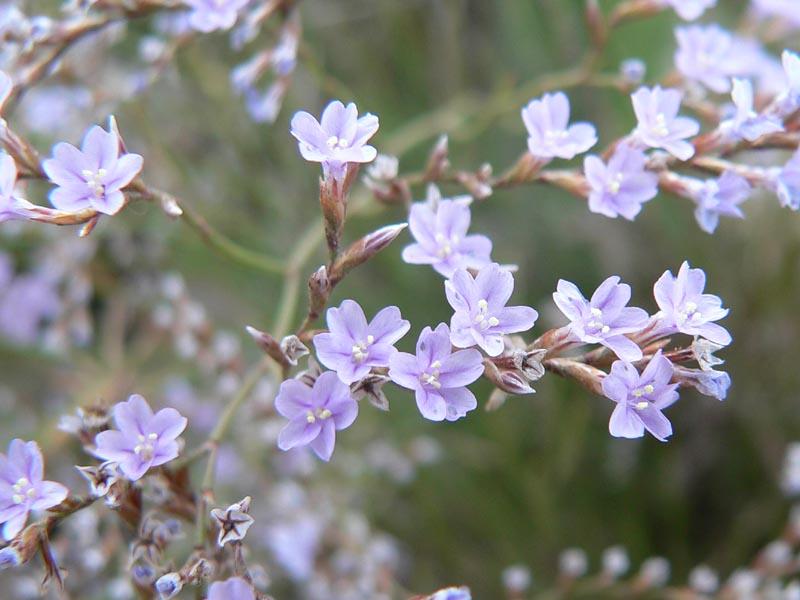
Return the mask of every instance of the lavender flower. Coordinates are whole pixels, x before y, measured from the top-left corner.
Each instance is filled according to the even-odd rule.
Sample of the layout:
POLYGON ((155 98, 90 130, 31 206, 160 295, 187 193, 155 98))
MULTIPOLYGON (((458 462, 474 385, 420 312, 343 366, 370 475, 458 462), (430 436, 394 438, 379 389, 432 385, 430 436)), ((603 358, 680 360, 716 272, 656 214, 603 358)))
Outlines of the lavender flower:
POLYGON ((713 322, 726 317, 730 310, 722 308, 722 301, 718 296, 703 293, 706 277, 702 269, 691 269, 688 261, 684 261, 679 270, 678 276, 674 277, 668 269, 654 285, 654 296, 661 311, 655 316, 658 320, 658 330, 664 335, 679 332, 695 336, 701 336, 717 344, 728 345, 732 340, 730 333, 725 328, 713 322))
POLYGON ((748 79, 734 78, 731 96, 737 111, 732 119, 725 121, 719 126, 734 139, 743 138, 751 142, 764 135, 784 130, 782 123, 774 117, 767 115, 760 115, 753 110, 754 97, 752 84, 748 79))
POLYGON ((744 214, 738 206, 749 197, 751 187, 747 180, 733 171, 725 171, 719 179, 705 181, 695 199, 697 205, 695 216, 701 229, 709 233, 714 233, 719 221, 720 215, 744 219, 744 214))
POLYGON ((661 442, 672 434, 672 426, 662 411, 678 399, 677 384, 670 384, 673 372, 672 362, 661 354, 660 349, 652 358, 641 375, 631 363, 624 361, 617 361, 613 363, 610 374, 602 380, 602 388, 605 395, 617 403, 609 423, 609 431, 614 437, 634 438, 643 437, 645 429, 661 442))
POLYGON ((102 459, 118 463, 120 472, 132 481, 138 481, 149 468, 167 463, 179 455, 179 446, 177 439, 187 426, 187 419, 173 408, 165 408, 153 414, 151 407, 141 395, 132 394, 127 401, 115 404, 113 411, 114 422, 118 430, 101 431, 95 438, 96 449, 94 454, 102 459))
POLYGON ((778 108, 778 112, 781 117, 785 117, 790 115, 800 107, 800 56, 796 53, 789 50, 785 50, 782 54, 782 64, 786 82, 786 89, 777 97, 775 102, 778 108))
POLYGON ((421 333, 416 346, 416 355, 399 352, 390 359, 389 376, 396 384, 415 391, 417 405, 423 417, 435 421, 449 420, 453 422, 478 406, 475 396, 465 387, 478 379, 483 372, 482 355, 475 349, 461 350, 451 354, 450 331, 447 325, 442 323, 434 330, 427 326, 421 333))
POLYGON ((782 168, 772 171, 772 185, 775 189, 780 201, 781 205, 795 211, 800 209, 800 150, 798 150, 782 168))
POLYGON ((335 371, 341 381, 348 385, 361 379, 369 373, 372 367, 387 367, 391 356, 397 351, 393 346, 410 329, 410 323, 402 318, 399 309, 394 306, 387 307, 378 312, 368 325, 364 313, 360 306, 354 300, 346 300, 337 308, 330 308, 327 312, 327 323, 329 332, 316 335, 313 340, 319 360, 323 365, 335 371))
POLYGON ((43 480, 44 463, 41 450, 35 441, 24 442, 20 439, 15 439, 10 442, 7 455, 0 453, 0 521, 3 525, 2 536, 7 541, 13 539, 22 530, 30 511, 44 510, 58 505, 68 496, 68 489, 60 483, 43 480))
POLYGON ((681 92, 675 89, 662 89, 659 85, 652 88, 642 87, 631 95, 634 111, 638 121, 637 127, 634 133, 634 138, 647 146, 655 148, 662 148, 682 160, 687 160, 693 156, 695 151, 694 146, 684 139, 695 135, 699 132, 700 126, 698 122, 688 117, 677 116, 681 101, 681 92))
POLYGON ((232 577, 222 582, 218 581, 211 584, 208 591, 208 596, 207 600, 256 600, 254 589, 243 579, 238 577, 232 577))
POLYGON ((675 64, 679 72, 689 80, 698 81, 714 92, 725 93, 731 89, 730 76, 740 74, 746 74, 746 69, 741 68, 744 63, 739 48, 733 35, 715 24, 706 26, 696 25, 675 28, 675 34, 678 44, 678 49, 675 55, 675 64))
POLYGON ((625 144, 620 144, 606 166, 598 156, 592 155, 586 157, 584 161, 584 169, 587 180, 591 188, 588 203, 590 211, 614 218, 620 215, 631 221, 640 212, 643 203, 655 197, 658 192, 658 175, 645 169, 646 157, 642 151, 625 144))
POLYGON ((377 154, 376 148, 365 143, 375 134, 379 126, 378 117, 368 113, 359 118, 356 105, 350 102, 346 107, 338 100, 333 100, 324 110, 319 122, 308 112, 298 111, 291 120, 291 133, 298 141, 299 151, 305 160, 322 163, 323 170, 325 177, 331 176, 336 180, 341 182, 345 179, 348 163, 367 163, 373 161, 377 154))
POLYGON ((680 17, 687 21, 693 21, 697 19, 708 9, 716 5, 716 0, 660 0, 660 3, 665 6, 671 6, 680 17))
POLYGON ((188 18, 189 25, 195 30, 206 33, 216 30, 228 30, 235 24, 240 10, 246 6, 249 0, 182 0, 192 10, 188 18))
POLYGON ((358 413, 358 403, 349 396, 349 387, 340 381, 335 373, 329 371, 321 374, 311 388, 297 380, 286 380, 281 385, 275 403, 276 410, 290 421, 281 432, 278 441, 278 447, 282 450, 288 450, 295 447, 308 445, 324 462, 330 460, 335 444, 335 431, 347 428, 355 421, 358 413))
POLYGON ((458 199, 438 199, 434 190, 433 201, 412 204, 409 215, 409 228, 416 242, 403 248, 402 257, 405 262, 411 264, 430 264, 437 272, 446 277, 451 277, 456 268, 479 269, 491 263, 490 257, 492 242, 488 237, 479 234, 467 235, 471 217, 469 206, 472 198, 458 199))
POLYGON ((53 149, 53 158, 43 161, 42 167, 49 179, 59 187, 51 191, 49 198, 52 205, 58 209, 73 212, 91 207, 101 213, 112 215, 117 213, 124 205, 125 199, 121 189, 128 185, 137 175, 142 167, 143 160, 140 155, 131 153, 120 154, 120 139, 115 132, 105 130, 98 126, 94 126, 85 134, 80 151, 69 143, 63 142, 55 145, 53 149))
POLYGON ((704 395, 709 396, 721 401, 725 399, 729 388, 731 384, 731 379, 729 374, 725 372, 712 369, 693 369, 675 365, 674 368, 674 377, 681 385, 694 387, 699 392, 704 395))
POLYGON ((532 328, 538 316, 537 310, 526 306, 505 306, 513 291, 514 283, 512 274, 494 263, 481 269, 475 278, 465 269, 457 269, 451 278, 445 282, 445 290, 448 301, 455 311, 450 324, 451 332, 450 337, 452 344, 463 349, 478 344, 489 356, 498 356, 504 349, 503 334, 527 331, 532 328))
POLYGON ((528 132, 528 148, 531 154, 538 158, 551 158, 555 157, 570 159, 576 155, 584 152, 596 144, 597 140, 595 127, 589 123, 579 122, 568 126, 570 110, 569 99, 562 91, 551 94, 547 93, 540 99, 533 100, 521 110, 522 118, 528 132))
MULTIPOLYGON (((13 158, 5 153, 0 153, 0 222, 11 220, 22 220, 31 214, 30 209, 36 208, 30 202, 15 195, 15 189, 17 178, 17 168, 13 158)), ((0 107, 2 103, 2 98, 0 95, 0 107)))
POLYGON ((569 329, 571 336, 585 343, 599 343, 613 351, 623 360, 636 361, 641 359, 642 352, 638 345, 624 335, 641 330, 647 324, 648 314, 644 309, 626 306, 631 297, 631 289, 629 285, 620 282, 619 276, 613 276, 606 279, 593 294, 588 302, 574 283, 559 279, 557 290, 553 295, 554 300, 559 309, 570 319, 569 329))

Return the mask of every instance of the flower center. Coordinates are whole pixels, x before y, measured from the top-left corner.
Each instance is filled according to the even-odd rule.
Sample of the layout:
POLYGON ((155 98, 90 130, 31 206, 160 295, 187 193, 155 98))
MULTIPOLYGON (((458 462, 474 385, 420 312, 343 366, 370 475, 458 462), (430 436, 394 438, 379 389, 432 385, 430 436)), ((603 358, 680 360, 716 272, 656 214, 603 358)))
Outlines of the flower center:
POLYGON ((488 303, 486 299, 480 299, 478 302, 478 313, 474 319, 474 323, 479 326, 481 330, 486 330, 490 327, 498 326, 499 320, 493 316, 487 318, 488 310, 488 303))
POLYGON ((441 388, 441 384, 438 380, 440 373, 439 369, 441 366, 441 362, 437 360, 430 365, 430 369, 432 369, 432 373, 428 373, 427 371, 423 371, 420 375, 419 380, 425 386, 429 386, 437 389, 441 388))
POLYGON ((149 461, 153 459, 155 450, 155 446, 158 440, 158 435, 155 433, 151 433, 146 436, 140 433, 137 438, 138 443, 134 448, 134 453, 144 461, 149 461))
POLYGON ((353 346, 351 351, 354 362, 358 365, 368 358, 369 349, 368 348, 374 341, 374 335, 368 335, 365 342, 360 340, 353 346))
POLYGON ((334 151, 341 149, 347 148, 349 146, 349 142, 345 139, 339 137, 335 135, 331 135, 328 139, 326 143, 329 148, 334 151))
POLYGON ((616 173, 614 177, 607 182, 605 187, 608 192, 612 195, 616 195, 620 190, 623 179, 623 173, 616 173))
POLYGON ((86 180, 86 184, 89 189, 96 198, 102 198, 105 194, 105 184, 101 181, 107 176, 107 169, 101 168, 96 171, 92 171, 88 169, 83 169, 82 174, 86 180))
MULTIPOLYGON (((647 384, 639 388, 633 390, 632 393, 633 397, 639 399, 646 395, 652 395, 654 392, 654 386, 651 384, 647 384)), ((650 405, 650 401, 646 400, 637 401, 634 405, 635 409, 641 411, 645 409, 650 405)))
POLYGON ((315 423, 317 419, 322 420, 328 419, 332 416, 332 412, 326 408, 318 408, 313 411, 309 410, 306 414, 307 423, 311 424, 315 423))
POLYGON ((601 317, 602 319, 603 314, 602 310, 593 306, 590 311, 594 319, 590 321, 586 324, 587 329, 602 333, 607 333, 610 331, 610 327, 602 322, 601 317))
POLYGON ((38 497, 38 492, 31 484, 29 480, 25 477, 20 477, 12 487, 14 492, 12 499, 15 504, 22 504, 27 501, 38 497))
POLYGON ((445 237, 442 233, 438 233, 434 236, 438 247, 436 253, 440 258, 445 259, 454 252, 453 246, 457 244, 459 240, 459 237, 455 235, 450 238, 445 237))
POLYGON ((658 113, 655 118, 655 120, 651 128, 651 133, 656 136, 661 137, 665 137, 669 134, 669 130, 667 126, 667 119, 663 113, 658 113))
POLYGON ((685 314, 686 318, 693 321, 697 321, 702 320, 703 314, 697 310, 698 308, 697 303, 689 301, 685 303, 682 311, 681 312, 685 314))

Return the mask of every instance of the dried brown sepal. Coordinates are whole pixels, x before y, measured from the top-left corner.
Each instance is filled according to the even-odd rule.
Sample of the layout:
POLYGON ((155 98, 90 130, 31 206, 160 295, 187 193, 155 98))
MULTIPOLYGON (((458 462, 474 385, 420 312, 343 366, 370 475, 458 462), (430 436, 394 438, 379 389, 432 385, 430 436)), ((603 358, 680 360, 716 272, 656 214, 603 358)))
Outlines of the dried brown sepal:
POLYGON ((520 395, 535 393, 535 391, 530 385, 527 379, 515 368, 504 368, 498 365, 491 359, 486 358, 483 362, 484 366, 484 371, 483 376, 495 385, 499 389, 509 394, 520 395))
POLYGON ((438 139, 431 151, 425 168, 424 177, 426 181, 436 181, 442 178, 446 174, 450 167, 449 154, 449 142, 447 134, 442 134, 438 139))
POLYGON ((606 376, 606 373, 590 365, 570 359, 560 358, 554 358, 545 360, 544 365, 547 370, 567 379, 577 383, 589 391, 599 396, 604 396, 601 383, 606 376))
POLYGON ((309 297, 309 304, 307 321, 311 323, 318 317, 325 308, 333 286, 331 279, 325 266, 322 266, 311 275, 308 281, 309 297))
POLYGON ((343 186, 333 178, 320 179, 320 207, 322 212, 327 245, 332 263, 337 257, 345 220, 346 206, 343 191, 343 186))
POLYGON ((253 339, 263 351, 280 365, 288 367, 291 363, 289 362, 280 345, 270 334, 257 329, 251 326, 246 326, 245 330, 253 339))

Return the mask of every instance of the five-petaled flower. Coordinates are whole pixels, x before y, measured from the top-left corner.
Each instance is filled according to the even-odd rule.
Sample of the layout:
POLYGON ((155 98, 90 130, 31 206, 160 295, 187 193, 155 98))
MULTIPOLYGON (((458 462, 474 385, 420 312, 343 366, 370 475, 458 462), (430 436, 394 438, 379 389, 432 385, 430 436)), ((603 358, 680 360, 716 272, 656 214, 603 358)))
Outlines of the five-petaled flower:
POLYGON ((215 508, 210 511, 210 515, 212 516, 219 526, 218 544, 221 548, 227 543, 233 541, 241 541, 245 536, 247 531, 254 522, 254 518, 248 514, 251 498, 248 496, 242 500, 229 506, 225 509, 215 508))
POLYGON ((784 127, 777 117, 770 115, 759 115, 754 109, 754 95, 752 83, 748 79, 734 78, 731 96, 736 109, 735 113, 732 118, 727 120, 720 124, 721 129, 726 132, 734 139, 743 139, 753 142, 763 135, 783 131, 784 127))
POLYGON ((618 146, 607 165, 598 156, 590 155, 584 159, 584 171, 591 189, 588 201, 590 211, 614 218, 619 215, 631 221, 640 212, 643 203, 655 197, 658 192, 658 175, 645 169, 646 157, 643 151, 624 143, 618 146))
POLYGON ((402 252, 402 257, 405 262, 411 264, 429 264, 440 274, 449 278, 457 268, 479 269, 491 263, 492 242, 488 237, 478 234, 467 235, 471 217, 470 205, 471 197, 449 199, 441 199, 437 189, 432 185, 429 189, 429 197, 427 202, 420 202, 412 204, 409 215, 409 229, 416 242, 405 247, 402 252))
POLYGON ((662 89, 659 85, 652 88, 642 87, 632 94, 632 102, 638 123, 633 135, 634 139, 652 148, 662 148, 681 160, 685 161, 692 157, 695 151, 694 146, 685 139, 695 135, 700 131, 700 124, 693 118, 678 116, 681 102, 681 91, 674 89, 662 89))
POLYGON ((255 600, 255 593, 251 585, 243 579, 239 577, 232 577, 224 581, 218 581, 211 584, 208 591, 208 600, 255 600))
POLYGON ((646 325, 648 318, 647 312, 640 308, 626 307, 632 295, 629 284, 621 283, 619 276, 611 276, 600 285, 588 301, 573 283, 560 279, 553 297, 559 309, 571 320, 569 330, 572 337, 585 343, 599 343, 614 351, 622 360, 633 361, 641 359, 642 352, 638 345, 624 335, 638 331, 646 325))
POLYGON ((80 150, 66 142, 57 143, 53 149, 53 157, 44 161, 41 166, 49 179, 58 186, 50 192, 49 200, 56 209, 73 212, 88 208, 92 208, 101 213, 114 216, 123 206, 125 199, 121 189, 128 185, 138 174, 142 167, 143 157, 133 153, 120 154, 121 150, 120 137, 113 131, 107 131, 99 126, 93 126, 85 135, 80 150))
POLYGON ((659 350, 651 359, 641 375, 633 364, 621 360, 613 362, 610 374, 602 380, 602 388, 605 395, 617 403, 609 423, 609 430, 612 436, 628 438, 642 437, 646 428, 657 440, 664 441, 672 434, 672 426, 668 419, 663 415, 662 410, 674 403, 679 397, 677 390, 678 384, 669 384, 673 374, 673 364, 669 359, 663 356, 659 350))
POLYGON ((387 367, 391 356, 397 351, 393 345, 406 334, 410 327, 410 323, 402 318, 399 309, 394 306, 387 307, 378 312, 369 324, 360 306, 355 301, 347 299, 338 307, 330 308, 327 312, 327 323, 329 332, 316 335, 313 339, 318 358, 323 365, 335 371, 341 381, 347 385, 359 380, 367 375, 373 367, 387 367))
POLYGON ((730 334, 725 328, 713 322, 726 317, 730 310, 722 308, 722 301, 718 296, 703 293, 706 281, 705 272, 699 268, 691 269, 687 261, 683 261, 676 278, 668 269, 654 285, 654 293, 660 312, 655 316, 659 333, 663 335, 679 332, 695 336, 701 336, 717 344, 728 345, 733 340, 730 334))
POLYGON ((6 541, 13 539, 22 529, 30 511, 43 510, 59 505, 68 496, 68 489, 60 483, 43 480, 44 464, 41 450, 35 441, 26 442, 20 439, 15 439, 10 443, 7 456, 0 453, 0 523, 3 523, 2 536, 6 541))
POLYGON ((594 146, 597 141, 596 131, 592 123, 582 122, 569 125, 570 106, 569 100, 565 93, 559 91, 553 94, 547 93, 540 99, 534 99, 521 109, 521 116, 528 132, 528 148, 531 155, 538 158, 559 158, 570 159, 594 146))
POLYGON ((450 331, 447 325, 442 323, 434 330, 427 326, 421 333, 416 346, 416 355, 399 352, 390 359, 389 376, 396 384, 415 391, 417 405, 423 417, 435 421, 448 420, 453 422, 478 406, 475 396, 465 387, 479 378, 483 372, 482 356, 477 350, 469 349, 451 352, 450 331))
POLYGON ((532 328, 538 316, 537 310, 526 306, 505 306, 513 291, 514 283, 512 274, 495 263, 480 269, 475 279, 466 269, 457 269, 451 278, 445 282, 445 290, 448 301, 455 312, 451 319, 450 327, 451 331, 450 337, 452 344, 460 348, 467 348, 477 344, 490 356, 499 356, 504 348, 503 334, 523 332, 532 328))
POLYGON ((335 431, 347 428, 355 421, 358 413, 358 403, 350 397, 350 388, 341 382, 334 372, 329 371, 321 374, 311 388, 295 378, 281 383, 275 402, 276 410, 290 421, 279 434, 278 447, 282 450, 288 450, 295 447, 308 445, 323 461, 329 461, 333 453, 335 442, 335 431))
POLYGON ((355 103, 350 103, 345 107, 339 100, 334 100, 325 108, 319 121, 306 111, 299 111, 292 117, 290 133, 298 140, 299 150, 303 158, 308 161, 321 163, 325 177, 332 176, 334 180, 341 182, 346 178, 348 163, 368 163, 375 159, 377 152, 375 148, 365 143, 377 132, 379 125, 378 117, 368 113, 359 118, 355 103))
POLYGON ((164 408, 153 414, 151 407, 141 395, 133 394, 127 401, 116 404, 113 410, 114 423, 118 429, 99 432, 95 438, 96 447, 94 454, 104 460, 116 462, 123 475, 133 482, 140 479, 149 468, 165 464, 178 456, 179 446, 177 439, 187 426, 187 419, 173 408, 164 408))
POLYGON ((695 199, 697 206, 695 213, 695 217, 701 229, 709 233, 714 233, 719 221, 720 215, 738 218, 744 218, 744 214, 739 206, 750 196, 751 187, 747 180, 732 170, 727 170, 720 178, 705 181, 699 188, 695 199))

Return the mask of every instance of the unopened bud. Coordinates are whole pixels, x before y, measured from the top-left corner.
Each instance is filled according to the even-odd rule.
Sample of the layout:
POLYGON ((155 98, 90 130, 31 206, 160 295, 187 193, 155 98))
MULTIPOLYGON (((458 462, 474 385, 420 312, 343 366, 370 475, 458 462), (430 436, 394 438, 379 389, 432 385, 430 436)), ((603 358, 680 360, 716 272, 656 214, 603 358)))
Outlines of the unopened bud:
POLYGON ((498 388, 507 393, 517 395, 535 393, 535 390, 530 386, 528 381, 520 372, 515 369, 507 369, 500 367, 491 360, 487 358, 484 362, 485 369, 484 376, 498 388))
POLYGON ((155 582, 154 586, 159 595, 160 600, 167 600, 177 595, 183 587, 180 575, 178 573, 172 572, 162 576, 155 582))
POLYGON ((327 269, 323 264, 316 272, 312 274, 308 281, 309 297, 309 315, 315 318, 323 311, 327 303, 328 298, 332 289, 332 284, 327 269))
POLYGON ((330 177, 320 181, 320 205, 323 217, 326 240, 331 258, 333 259, 337 256, 343 228, 345 220, 345 200, 343 190, 343 186, 337 181, 330 177))
POLYGON ((261 331, 251 326, 246 326, 245 330, 254 340, 265 353, 277 362, 282 365, 290 364, 281 346, 269 333, 261 331))
POLYGON ((335 282, 341 280, 349 271, 363 263, 385 248, 408 226, 405 222, 386 226, 366 235, 351 245, 346 251, 341 254, 332 267, 330 277, 335 282))
POLYGON ((438 139, 429 156, 425 171, 425 179, 431 181, 439 179, 446 173, 450 166, 449 157, 449 149, 448 136, 443 133, 438 139))
POLYGON ((161 206, 164 211, 169 217, 176 218, 183 215, 183 210, 174 196, 165 193, 160 196, 161 206))

